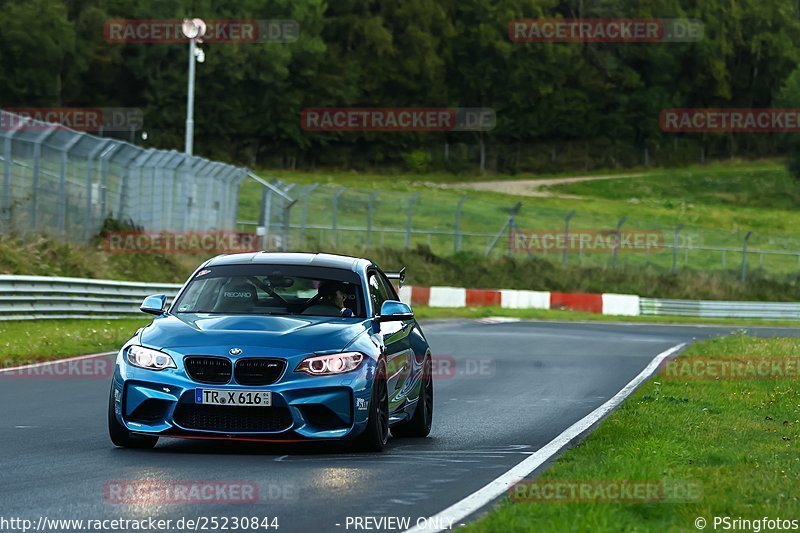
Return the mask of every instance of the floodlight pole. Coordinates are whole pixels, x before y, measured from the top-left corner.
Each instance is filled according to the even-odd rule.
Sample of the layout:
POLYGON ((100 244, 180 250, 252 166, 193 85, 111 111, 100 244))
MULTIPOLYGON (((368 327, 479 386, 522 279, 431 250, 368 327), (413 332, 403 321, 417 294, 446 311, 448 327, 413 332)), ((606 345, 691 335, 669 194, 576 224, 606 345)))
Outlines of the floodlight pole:
POLYGON ((195 58, 196 40, 193 38, 189 38, 189 68, 188 79, 187 102, 187 107, 185 133, 185 152, 188 156, 193 154, 193 131, 194 121, 193 117, 194 105, 195 71, 196 56, 195 58))
POLYGON ((189 42, 189 66, 187 88, 187 106, 185 140, 185 153, 191 156, 193 152, 194 103, 195 75, 196 61, 204 62, 204 54, 202 50, 197 48, 197 42, 202 43, 202 39, 206 31, 207 27, 203 20, 196 18, 194 19, 184 19, 182 28, 184 36, 188 38, 189 42))

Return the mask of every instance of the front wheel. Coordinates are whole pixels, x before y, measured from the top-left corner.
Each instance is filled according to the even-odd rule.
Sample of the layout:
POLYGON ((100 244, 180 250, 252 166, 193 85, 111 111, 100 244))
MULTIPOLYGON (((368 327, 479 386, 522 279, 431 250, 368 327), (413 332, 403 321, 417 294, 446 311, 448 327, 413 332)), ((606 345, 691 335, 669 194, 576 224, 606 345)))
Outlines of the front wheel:
POLYGON ((356 449, 368 452, 381 452, 387 443, 389 435, 388 396, 388 388, 386 380, 386 364, 381 360, 378 364, 373 382, 369 407, 369 413, 367 426, 364 431, 354 442, 356 449))
POLYGON ((155 447, 159 439, 154 436, 139 435, 133 434, 124 427, 117 419, 114 410, 114 387, 112 387, 109 400, 108 417, 108 426, 110 439, 115 446, 128 448, 151 449, 155 447))
POLYGON ((420 438, 427 437, 431 431, 433 414, 433 392, 432 363, 430 357, 426 357, 423 367, 422 383, 418 401, 413 416, 408 421, 395 425, 391 431, 393 436, 398 437, 420 438))

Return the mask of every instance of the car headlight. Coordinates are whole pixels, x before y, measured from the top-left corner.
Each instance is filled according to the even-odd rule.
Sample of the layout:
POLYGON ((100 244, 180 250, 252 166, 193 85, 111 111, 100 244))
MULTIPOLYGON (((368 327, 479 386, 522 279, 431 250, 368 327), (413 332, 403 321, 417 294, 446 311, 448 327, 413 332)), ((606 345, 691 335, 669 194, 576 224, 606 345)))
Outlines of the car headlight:
POLYGON ((363 354, 356 352, 347 352, 328 355, 315 356, 304 359, 295 370, 312 375, 328 375, 344 373, 354 370, 358 367, 364 358, 363 354))
POLYGON ((159 371, 168 368, 177 368, 175 363, 171 356, 163 352, 136 345, 132 345, 127 350, 127 359, 129 363, 137 367, 159 371))

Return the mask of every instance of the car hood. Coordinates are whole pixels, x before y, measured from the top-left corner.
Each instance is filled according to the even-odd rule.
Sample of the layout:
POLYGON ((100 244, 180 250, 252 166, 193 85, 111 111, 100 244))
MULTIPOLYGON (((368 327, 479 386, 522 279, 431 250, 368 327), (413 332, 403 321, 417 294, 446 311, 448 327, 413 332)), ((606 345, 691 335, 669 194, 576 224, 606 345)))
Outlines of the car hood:
POLYGON ((170 315, 155 319, 152 324, 142 330, 140 334, 140 341, 143 345, 157 349, 174 351, 186 354, 227 355, 231 348, 242 349, 242 356, 290 355, 343 350, 368 328, 369 320, 334 317, 294 316, 277 316, 182 314, 180 316, 170 315))

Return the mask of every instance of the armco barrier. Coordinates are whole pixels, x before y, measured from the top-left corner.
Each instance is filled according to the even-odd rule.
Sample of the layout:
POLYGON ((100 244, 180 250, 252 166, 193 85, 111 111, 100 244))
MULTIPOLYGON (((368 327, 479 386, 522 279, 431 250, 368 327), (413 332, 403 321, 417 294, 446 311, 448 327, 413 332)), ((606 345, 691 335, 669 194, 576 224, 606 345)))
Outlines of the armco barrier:
POLYGON ((171 298, 179 291, 181 284, 143 283, 56 277, 0 275, 0 320, 13 320, 63 318, 115 318, 138 314, 140 305, 144 297, 153 294, 165 294, 171 298))
POLYGON ((642 298, 640 303, 641 315, 668 315, 689 316, 709 318, 753 318, 786 319, 800 319, 800 303, 790 302, 763 302, 682 300, 642 298))
MULTIPOLYGON (((621 316, 654 315, 676 315, 709 318, 737 318, 800 319, 800 303, 711 301, 641 298, 635 295, 606 293, 601 294, 566 293, 542 291, 515 290, 470 289, 455 287, 432 287, 404 286, 400 291, 400 298, 408 304, 436 307, 461 307, 494 306, 510 309, 569 309, 621 316)), ((12 320, 62 318, 116 318, 138 314, 143 297, 153 294, 166 294, 170 299, 182 288, 180 284, 147 283, 55 277, 0 275, 0 320, 12 320)))

